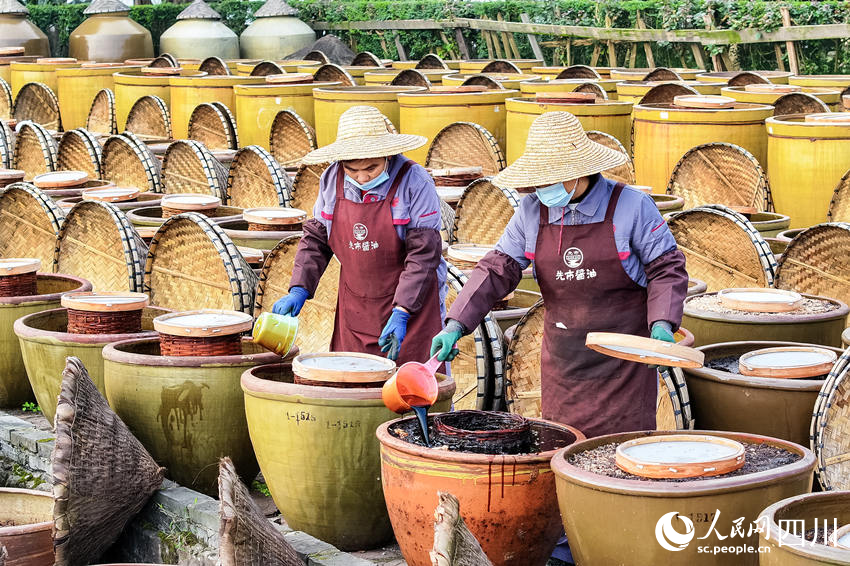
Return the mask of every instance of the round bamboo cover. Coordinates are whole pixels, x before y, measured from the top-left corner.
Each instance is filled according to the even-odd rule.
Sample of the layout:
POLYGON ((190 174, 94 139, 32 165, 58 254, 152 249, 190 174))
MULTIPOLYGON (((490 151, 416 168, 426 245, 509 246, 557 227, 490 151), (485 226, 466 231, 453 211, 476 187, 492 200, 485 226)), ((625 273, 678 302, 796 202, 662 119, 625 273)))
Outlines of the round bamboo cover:
POLYGON ((687 269, 690 276, 706 282, 709 291, 738 287, 768 287, 773 285, 775 265, 775 259, 768 245, 754 227, 742 216, 722 206, 705 206, 674 214, 668 221, 668 225, 687 261, 687 269))
POLYGON ((498 241, 515 211, 519 206, 519 195, 514 189, 504 189, 497 187, 490 182, 489 178, 483 178, 472 182, 465 190, 456 207, 452 236, 452 243, 465 243, 487 245, 495 245, 498 241))
POLYGON ((508 411, 527 417, 541 417, 541 354, 543 342, 544 320, 544 307, 542 299, 529 309, 517 325, 505 355, 505 398, 508 411))
POLYGON ((143 288, 143 268, 147 247, 124 214, 112 204, 100 201, 83 201, 73 207, 64 220, 56 243, 55 260, 57 272, 85 278, 91 282, 94 291, 122 291, 141 292, 143 288))
POLYGON ((237 152, 228 172, 227 187, 228 205, 240 208, 257 208, 261 207, 290 206, 292 182, 271 154, 260 146, 253 145, 244 147, 237 152))
POLYGON ((845 490, 850 489, 850 436, 850 415, 847 410, 850 406, 850 380, 848 376, 847 352, 845 352, 833 368, 821 390, 819 398, 820 405, 816 407, 813 422, 813 449, 817 458, 819 480, 824 490, 845 490))
POLYGON ((101 178, 102 147, 91 133, 82 128, 66 131, 62 136, 58 144, 57 161, 56 169, 60 171, 68 170, 85 171, 92 180, 101 178))
POLYGON ((26 84, 18 91, 13 110, 13 118, 19 121, 30 120, 41 125, 49 130, 58 131, 62 129, 60 116, 59 103, 55 93, 46 85, 36 82, 26 84))
POLYGON ((729 79, 728 86, 732 87, 737 86, 745 86, 751 84, 771 84, 769 80, 757 72, 745 71, 737 74, 729 79))
POLYGON ((777 269, 775 286, 780 289, 792 290, 800 293, 827 296, 847 303, 850 302, 850 223, 835 222, 816 225, 803 231, 794 238, 780 259, 777 269))
POLYGON ((584 65, 573 65, 561 71, 557 76, 557 79, 592 79, 597 80, 602 78, 601 75, 592 68, 584 65))
MULTIPOLYGON (((471 76, 470 76, 463 81, 460 86, 478 86, 490 90, 505 90, 504 85, 498 80, 490 76, 482 74, 476 74, 471 76)), ((456 87, 447 87, 450 88, 458 88, 456 87)))
POLYGON ((202 309, 234 310, 252 313, 257 277, 233 243, 220 227, 198 213, 189 212, 174 216, 165 221, 152 239, 145 266, 144 292, 148 293, 151 304, 178 311, 202 309))
POLYGON ((377 67, 382 67, 383 65, 382 61, 374 54, 368 51, 361 51, 355 55, 349 65, 350 66, 377 67))
POLYGON ((282 168, 298 166, 302 158, 308 153, 317 148, 317 144, 315 130, 293 110, 281 110, 276 115, 271 126, 269 143, 271 154, 277 161, 282 168))
POLYGON ((337 65, 328 63, 319 67, 314 74, 314 80, 317 82, 339 82, 341 86, 355 86, 356 83, 353 77, 344 69, 337 65))
POLYGON ((642 80, 645 81, 677 81, 682 80, 681 76, 671 69, 664 67, 657 67, 645 75, 642 80))
POLYGON ((41 259, 42 269, 47 272, 52 272, 57 239, 64 216, 63 210, 44 193, 28 183, 15 183, 0 190, 0 233, 4 236, 0 237, 0 257, 31 257, 41 259))
POLYGON ((230 134, 228 138, 231 144, 230 150, 236 150, 240 147, 237 130, 235 117, 228 106, 221 102, 217 101, 209 103, 216 108, 226 119, 230 134))
POLYGON ((428 53, 416 64, 415 69, 425 69, 448 70, 449 66, 438 56, 432 53, 428 53))
POLYGON ((148 147, 131 132, 109 137, 104 144, 101 165, 103 179, 113 182, 117 186, 134 187, 143 192, 163 193, 161 179, 161 164, 148 147))
MULTIPOLYGON (((330 261, 319 283, 314 297, 306 302, 299 316, 299 329, 296 342, 302 352, 325 352, 329 350, 335 322, 340 266, 335 256, 330 261)), ((260 273, 254 312, 256 317, 265 312, 271 312, 274 302, 288 293, 293 269, 295 256, 301 237, 296 234, 281 240, 269 253, 260 273)))
POLYGON ((223 60, 215 56, 210 56, 202 61, 198 69, 199 72, 205 72, 211 76, 225 76, 231 74, 229 67, 223 60))
POLYGON ((177 63, 173 56, 167 53, 163 53, 151 61, 148 66, 150 68, 172 68, 177 67, 177 63))
POLYGON ((190 118, 188 128, 188 138, 200 142, 210 150, 227 150, 236 149, 237 140, 234 139, 234 131, 230 122, 230 117, 226 115, 217 107, 209 103, 202 103, 195 108, 190 118))
POLYGON ((250 76, 261 76, 278 75, 284 73, 283 69, 275 63, 271 61, 262 61, 255 66, 251 71, 250 76))
POLYGON ((827 217, 830 222, 850 222, 850 169, 843 176, 836 187, 830 204, 827 217))
POLYGON ((405 69, 395 76, 389 84, 393 86, 419 86, 431 89, 431 82, 423 73, 415 69, 405 69))
POLYGON ((675 83, 664 83, 652 87, 641 99, 639 104, 673 104, 675 97, 677 96, 698 95, 699 93, 694 89, 686 85, 675 83))
POLYGON ((521 74, 522 70, 518 68, 515 64, 507 60, 497 59, 492 61, 482 68, 481 73, 511 73, 521 74))
POLYGON ((320 164, 316 165, 303 165, 299 167, 292 185, 290 207, 306 211, 308 219, 313 217, 312 211, 317 200, 319 192, 321 175, 327 167, 327 164, 320 164))
POLYGON ((0 120, 0 168, 11 168, 14 160, 13 157, 13 152, 15 144, 15 135, 5 121, 0 120))
POLYGON ((125 132, 131 132, 143 140, 159 141, 172 139, 172 129, 169 111, 167 106, 161 98, 152 95, 148 95, 140 98, 134 103, 128 114, 125 127, 125 132))
POLYGON ((829 107, 820 99, 810 94, 801 92, 795 92, 786 94, 780 97, 773 103, 775 116, 782 116, 796 114, 804 114, 826 113, 830 112, 829 107))
POLYGON ((695 422, 692 415, 692 410, 689 398, 689 392, 687 386, 684 371, 680 368, 675 367, 666 369, 658 375, 667 376, 668 374, 676 390, 676 398, 681 409, 683 429, 695 430, 695 422))
POLYGON ((117 124, 115 110, 115 100, 113 91, 107 88, 99 91, 94 98, 86 122, 86 129, 92 133, 109 136, 117 133, 117 124))
POLYGON ((721 204, 731 206, 753 207, 760 211, 770 210, 771 198, 766 174, 755 157, 745 149, 733 144, 715 142, 700 145, 691 149, 682 157, 674 168, 666 192, 685 199, 684 209, 688 209, 708 204, 721 204))
POLYGON ((608 133, 592 130, 586 132, 589 139, 604 146, 618 151, 627 156, 628 160, 623 164, 602 172, 603 177, 630 185, 635 182, 635 169, 633 160, 619 140, 608 133))
POLYGON ((9 84, 0 77, 0 120, 7 120, 12 117, 13 103, 11 91, 9 84))
POLYGON ((441 217, 441 228, 440 232, 442 241, 444 242, 444 252, 448 245, 454 243, 451 238, 455 219, 455 210, 446 202, 440 199, 441 217))
POLYGON ((656 429, 664 431, 667 430, 681 430, 685 428, 679 397, 671 378, 668 373, 663 374, 658 372, 658 384, 656 418, 656 429))
POLYGON ((304 56, 304 60, 312 61, 316 61, 321 63, 326 64, 330 63, 328 56, 320 50, 314 50, 309 52, 304 56))
POLYGON ((494 136, 482 126, 469 122, 455 122, 441 129, 435 136, 428 149, 425 167, 433 169, 445 169, 474 166, 482 166, 482 173, 486 176, 494 175, 506 167, 505 157, 494 136))
POLYGON ((167 194, 189 193, 210 194, 225 202, 227 197, 227 173, 225 169, 202 143, 192 140, 178 140, 169 145, 164 157, 162 167, 162 189, 167 194))
POLYGON ((12 168, 25 171, 25 180, 30 181, 37 175, 55 170, 58 150, 56 142, 46 129, 40 125, 30 121, 25 121, 18 124, 12 168))
MULTIPOLYGON (((607 93, 599 84, 592 82, 588 82, 578 86, 573 92, 576 93, 588 93, 596 95, 596 99, 606 100, 609 98, 607 93)), ((539 93, 542 94, 546 93, 539 93)))
MULTIPOLYGON (((453 400, 454 410, 471 409, 489 410, 500 405, 504 388, 504 375, 501 331, 489 313, 482 323, 471 333, 461 338, 458 342, 459 355, 451 362, 452 375, 457 387, 453 400)), ((447 278, 448 292, 445 300, 447 313, 463 286, 467 282, 467 278, 460 270, 448 264, 447 278)))

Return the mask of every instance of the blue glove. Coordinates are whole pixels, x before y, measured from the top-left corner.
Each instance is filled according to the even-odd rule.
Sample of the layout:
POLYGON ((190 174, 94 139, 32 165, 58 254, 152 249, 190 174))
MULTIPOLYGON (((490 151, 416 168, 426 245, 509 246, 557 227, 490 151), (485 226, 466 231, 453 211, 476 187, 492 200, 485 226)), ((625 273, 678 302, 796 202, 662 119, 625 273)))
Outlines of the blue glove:
POLYGON ((411 314, 397 307, 393 310, 379 338, 378 344, 382 352, 387 352, 387 358, 393 360, 397 360, 401 346, 406 334, 408 321, 411 314))
POLYGON ((442 362, 451 361, 458 355, 459 351, 456 347, 456 343, 463 335, 463 326, 458 322, 452 319, 449 319, 444 329, 432 339, 431 356, 437 354, 437 359, 442 362))
POLYGON ((273 313, 280 315, 286 315, 297 316, 300 312, 309 296, 308 290, 300 286, 295 286, 290 289, 289 293, 275 302, 272 309, 273 313))
MULTIPOLYGON (((671 343, 675 343, 675 338, 672 331, 672 326, 668 321, 661 320, 653 322, 651 329, 651 339, 659 340, 671 343)), ((666 366, 658 366, 651 364, 648 366, 652 369, 656 369, 660 372, 670 369, 666 366)))

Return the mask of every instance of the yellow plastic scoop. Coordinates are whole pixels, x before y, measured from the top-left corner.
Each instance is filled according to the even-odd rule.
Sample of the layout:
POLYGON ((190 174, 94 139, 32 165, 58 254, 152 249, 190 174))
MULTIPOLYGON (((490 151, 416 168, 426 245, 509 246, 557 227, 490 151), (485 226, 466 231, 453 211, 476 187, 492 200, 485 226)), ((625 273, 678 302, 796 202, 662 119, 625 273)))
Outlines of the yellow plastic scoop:
POLYGON ((281 356, 286 356, 294 345, 298 329, 298 319, 295 317, 279 315, 267 312, 260 315, 254 325, 252 335, 254 342, 281 356))

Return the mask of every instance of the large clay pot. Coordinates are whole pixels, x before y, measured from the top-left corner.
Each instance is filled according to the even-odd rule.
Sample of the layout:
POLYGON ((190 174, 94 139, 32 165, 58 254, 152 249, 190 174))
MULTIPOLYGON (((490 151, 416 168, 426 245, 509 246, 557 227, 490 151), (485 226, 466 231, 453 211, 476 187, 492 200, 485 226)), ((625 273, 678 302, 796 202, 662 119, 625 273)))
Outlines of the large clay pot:
POLYGON ((255 18, 242 33, 240 37, 240 48, 242 57, 247 58, 265 60, 279 60, 299 50, 312 44, 316 38, 315 32, 305 23, 295 16, 296 12, 284 15, 284 12, 273 12, 274 15, 265 16, 261 9, 256 13, 255 18))
POLYGON ((19 318, 32 313, 59 307, 62 293, 91 291, 92 287, 88 281, 68 275, 54 274, 38 274, 38 295, 33 296, 0 298, 0 407, 8 407, 19 408, 22 403, 32 399, 32 391, 28 380, 20 345, 13 328, 14 322, 19 318))
POLYGON ((26 56, 49 56, 50 52, 48 37, 34 23, 27 18, 29 10, 18 3, 18 6, 11 5, 4 13, 0 14, 0 48, 13 47, 24 47, 26 56))
POLYGON ((98 62, 123 62, 129 59, 152 57, 154 53, 151 33, 143 26, 128 17, 129 12, 93 13, 75 29, 71 33, 69 39, 69 56, 81 60, 90 60, 98 62))
POLYGON ((100 90, 105 89, 114 90, 114 73, 133 71, 139 69, 133 66, 116 64, 107 66, 91 67, 76 67, 58 68, 55 73, 58 90, 56 94, 58 99, 63 129, 67 131, 77 128, 86 128, 87 120, 95 97, 100 90))
POLYGON ((13 526, 0 526, 0 547, 6 547, 8 555, 4 566, 53 566, 54 559, 52 529, 53 525, 53 499, 52 494, 40 491, 0 487, 0 524, 11 521, 13 526))
POLYGON ((68 356, 75 356, 82 361, 97 388, 105 395, 102 350, 109 343, 136 338, 156 336, 152 324, 152 318, 170 311, 151 306, 143 311, 143 328, 147 332, 130 334, 75 334, 67 332, 68 320, 67 308, 53 309, 35 313, 19 318, 14 324, 14 331, 18 337, 29 381, 42 412, 49 422, 53 422, 57 399, 61 388, 62 374, 68 356))
POLYGON ((243 342, 243 355, 175 357, 161 355, 158 338, 141 338, 114 343, 104 347, 104 382, 108 403, 159 463, 167 468, 170 477, 182 485, 215 496, 217 492, 218 459, 229 455, 243 480, 250 484, 259 470, 251 446, 239 382, 241 373, 256 365, 278 361, 280 357, 251 342, 243 342))
POLYGON ((249 223, 241 219, 237 219, 224 221, 218 223, 224 231, 231 239, 235 245, 249 247, 264 250, 271 250, 283 239, 295 235, 301 235, 302 231, 261 231, 248 229, 249 223))
MULTIPOLYGON (((569 463, 569 457, 609 443, 620 443, 636 438, 668 434, 663 431, 621 433, 597 437, 575 444, 556 453, 551 462, 556 475, 557 495, 566 533, 574 559, 579 564, 646 566, 715 566, 719 565, 756 566, 759 554, 717 555, 700 551, 704 546, 757 545, 757 534, 753 531, 747 537, 747 526, 752 524, 767 505, 780 499, 809 492, 811 488, 815 463, 814 455, 807 449, 787 441, 750 434, 715 432, 710 434, 749 443, 764 443, 781 448, 799 456, 799 460, 773 469, 747 475, 675 482, 612 478, 584 470, 569 463), (655 536, 663 517, 672 512, 692 520, 695 537, 709 537, 704 540, 693 540, 682 550, 673 552, 662 547, 655 536), (744 535, 730 540, 734 521, 743 517, 744 535), (721 541, 710 528, 716 516, 715 530, 727 539, 721 541)), ((694 435, 706 432, 683 430, 676 434, 694 435)), ((682 535, 682 520, 675 529, 682 535)))
MULTIPOLYGON (((684 369, 694 419, 702 429, 743 432, 775 437, 808 446, 812 414, 823 380, 767 378, 745 376, 711 368, 684 369)), ((799 345, 792 342, 747 341, 713 344, 699 347, 705 354, 706 362, 729 356, 739 356, 751 351, 763 348, 799 345)), ((826 347, 841 355, 842 349, 826 347)))
MULTIPOLYGON (((406 442, 390 434, 388 429, 399 421, 381 424, 376 434, 381 443, 381 475, 384 494, 396 537, 406 561, 411 566, 430 566, 429 550, 433 547, 434 510, 438 501, 438 492, 448 492, 459 498, 462 518, 495 566, 539 566, 545 564, 561 534, 560 516, 555 497, 555 478, 549 466, 555 448, 537 454, 503 455, 477 454, 427 448, 406 442)), ((584 439, 584 435, 572 427, 534 418, 531 425, 539 434, 557 442, 556 446, 565 446, 584 439)))
MULTIPOLYGON (((306 532, 343 550, 356 550, 374 547, 392 539, 392 530, 380 482, 380 449, 375 433, 379 426, 397 416, 383 405, 380 388, 349 388, 321 387, 295 384, 289 363, 252 368, 242 375, 242 386, 251 439, 262 471, 277 507, 291 528, 306 532)), ((455 389, 454 380, 445 376, 437 376, 441 381, 435 411, 448 411, 455 389)))

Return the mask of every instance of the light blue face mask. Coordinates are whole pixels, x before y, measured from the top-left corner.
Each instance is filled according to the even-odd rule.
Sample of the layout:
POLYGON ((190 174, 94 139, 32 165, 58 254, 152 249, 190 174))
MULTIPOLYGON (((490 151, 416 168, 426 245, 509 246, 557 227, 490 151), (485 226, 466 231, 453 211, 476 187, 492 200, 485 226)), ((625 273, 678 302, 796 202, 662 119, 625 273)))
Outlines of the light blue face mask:
POLYGON ((347 174, 345 176, 345 180, 362 191, 369 191, 389 180, 388 170, 388 160, 387 160, 383 171, 378 176, 362 185, 347 174))
POLYGON ((560 207, 566 206, 572 198, 576 190, 575 184, 572 191, 568 193, 563 182, 536 189, 535 191, 541 203, 549 208, 560 207))

